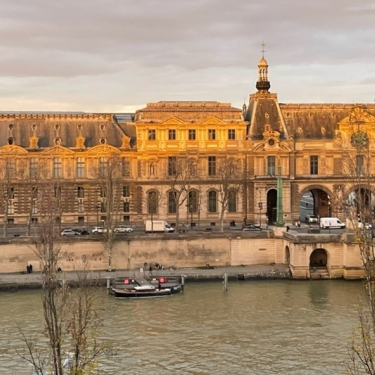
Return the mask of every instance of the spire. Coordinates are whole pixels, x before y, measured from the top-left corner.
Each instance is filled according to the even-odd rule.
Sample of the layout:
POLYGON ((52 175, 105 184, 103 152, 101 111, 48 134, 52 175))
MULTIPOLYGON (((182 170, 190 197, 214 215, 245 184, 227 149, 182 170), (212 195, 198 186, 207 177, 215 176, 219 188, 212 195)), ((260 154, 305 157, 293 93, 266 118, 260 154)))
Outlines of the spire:
POLYGON ((262 57, 258 64, 258 80, 256 86, 258 90, 258 92, 268 92, 270 88, 270 83, 268 80, 268 64, 264 57, 265 49, 265 44, 263 41, 262 46, 262 57))

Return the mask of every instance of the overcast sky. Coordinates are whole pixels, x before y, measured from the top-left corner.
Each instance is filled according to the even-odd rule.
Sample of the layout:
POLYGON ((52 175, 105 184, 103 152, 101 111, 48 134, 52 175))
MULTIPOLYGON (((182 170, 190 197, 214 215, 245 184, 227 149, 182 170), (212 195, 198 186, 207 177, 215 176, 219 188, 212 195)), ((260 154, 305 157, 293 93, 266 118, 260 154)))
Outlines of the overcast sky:
POLYGON ((166 100, 200 100, 230 102, 239 109, 250 94, 256 92, 257 64, 261 57, 262 41, 266 44, 265 57, 268 61, 271 92, 276 92, 281 103, 314 103, 318 102, 375 103, 375 1, 369 0, 169 0, 0 0, 0 111, 74 111, 97 112, 132 112, 150 102, 166 100))

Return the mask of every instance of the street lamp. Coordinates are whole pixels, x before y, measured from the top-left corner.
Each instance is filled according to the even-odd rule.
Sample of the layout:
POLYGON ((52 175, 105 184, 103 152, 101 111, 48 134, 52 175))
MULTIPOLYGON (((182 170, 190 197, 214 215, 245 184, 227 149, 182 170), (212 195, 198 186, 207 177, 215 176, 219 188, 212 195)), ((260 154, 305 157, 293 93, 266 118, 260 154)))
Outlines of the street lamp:
POLYGON ((263 204, 262 202, 258 202, 259 214, 259 224, 261 228, 261 212, 263 208, 263 204))

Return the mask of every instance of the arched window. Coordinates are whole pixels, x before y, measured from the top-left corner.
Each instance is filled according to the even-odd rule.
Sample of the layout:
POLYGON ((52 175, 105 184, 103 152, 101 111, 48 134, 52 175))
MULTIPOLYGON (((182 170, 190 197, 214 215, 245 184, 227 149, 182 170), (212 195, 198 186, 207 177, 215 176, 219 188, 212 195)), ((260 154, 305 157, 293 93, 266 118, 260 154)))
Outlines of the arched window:
POLYGON ((212 190, 208 192, 208 212, 213 213, 217 212, 217 195, 216 191, 212 190))
POLYGON ((148 194, 148 210, 149 214, 155 214, 157 213, 158 203, 158 196, 156 191, 150 191, 148 194))
POLYGON ((236 212, 237 210, 237 192, 234 190, 230 190, 228 196, 228 212, 236 212))
POLYGON ((188 211, 190 213, 196 213, 198 210, 198 192, 195 190, 190 190, 188 194, 188 203, 187 201, 188 211))
POLYGON ((171 190, 168 194, 168 213, 172 214, 177 212, 176 197, 176 192, 172 191, 171 190))

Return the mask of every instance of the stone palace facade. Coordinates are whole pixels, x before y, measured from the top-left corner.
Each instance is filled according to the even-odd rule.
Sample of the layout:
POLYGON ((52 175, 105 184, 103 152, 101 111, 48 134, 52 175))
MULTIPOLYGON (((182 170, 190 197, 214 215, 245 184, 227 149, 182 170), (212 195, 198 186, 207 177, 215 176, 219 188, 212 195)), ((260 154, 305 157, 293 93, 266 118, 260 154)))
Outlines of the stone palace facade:
POLYGON ((242 109, 233 108, 230 103, 192 101, 151 103, 132 114, 98 113, 0 112, 0 219, 9 224, 39 223, 47 197, 40 192, 48 185, 53 187, 55 199, 60 198, 55 214, 56 220, 66 224, 93 225, 107 219, 109 198, 102 188, 109 173, 114 173, 111 189, 116 191, 112 199, 116 201, 111 207, 117 223, 136 225, 149 218, 166 220, 175 225, 186 223, 197 226, 218 225, 232 221, 240 223, 246 218, 248 222, 273 223, 277 221, 278 193, 282 203, 281 224, 296 222, 300 217, 301 199, 307 192, 311 192, 314 215, 345 217, 345 205, 351 194, 363 190, 363 181, 354 181, 348 162, 353 159, 355 172, 363 171, 367 161, 373 157, 375 145, 375 104, 279 104, 277 94, 270 92, 267 61, 263 58, 259 61, 256 89, 242 109), (108 173, 108 160, 117 166, 108 173), (276 189, 281 181, 282 189, 276 189))

